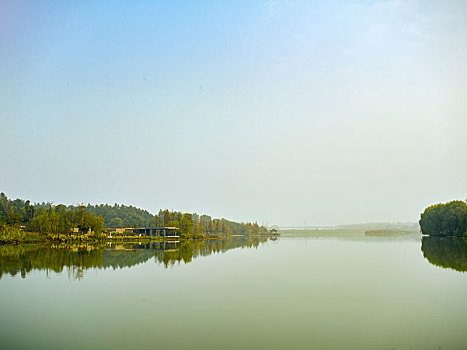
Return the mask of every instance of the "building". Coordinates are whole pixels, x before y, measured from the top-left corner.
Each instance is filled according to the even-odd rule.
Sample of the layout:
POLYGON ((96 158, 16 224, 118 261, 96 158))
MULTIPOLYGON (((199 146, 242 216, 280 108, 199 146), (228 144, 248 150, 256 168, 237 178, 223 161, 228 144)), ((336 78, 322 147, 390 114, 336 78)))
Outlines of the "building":
POLYGON ((177 238, 181 235, 179 235, 179 231, 180 229, 176 227, 153 227, 149 228, 133 228, 132 230, 134 234, 144 235, 153 237, 156 236, 171 238, 177 238))

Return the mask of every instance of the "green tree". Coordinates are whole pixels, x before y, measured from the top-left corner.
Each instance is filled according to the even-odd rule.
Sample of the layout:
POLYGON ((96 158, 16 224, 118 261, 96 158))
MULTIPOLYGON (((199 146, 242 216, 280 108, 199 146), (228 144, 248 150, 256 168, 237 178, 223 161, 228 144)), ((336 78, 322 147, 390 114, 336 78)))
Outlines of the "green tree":
POLYGON ((179 221, 175 220, 172 220, 168 222, 167 225, 164 226, 168 227, 175 227, 180 228, 180 224, 179 221))
POLYGON ((180 234, 183 235, 187 235, 193 233, 193 225, 192 214, 186 213, 184 213, 180 223, 180 234))
POLYGON ((447 203, 433 205, 425 209, 420 218, 419 222, 422 233, 426 235, 441 236, 467 236, 467 203, 462 201, 452 201, 447 203))
POLYGON ((31 221, 34 217, 35 211, 36 211, 34 206, 30 204, 30 202, 28 199, 25 203, 23 212, 25 213, 23 215, 24 219, 24 223, 27 223, 31 221))
POLYGON ((7 214, 6 221, 8 225, 12 226, 16 226, 20 224, 23 220, 23 216, 19 213, 15 212, 12 211, 7 214))
POLYGON ((0 220, 5 221, 8 213, 8 199, 4 192, 0 193, 0 220))
POLYGON ((109 225, 112 227, 124 227, 124 222, 122 218, 118 217, 115 217, 110 220, 109 225))

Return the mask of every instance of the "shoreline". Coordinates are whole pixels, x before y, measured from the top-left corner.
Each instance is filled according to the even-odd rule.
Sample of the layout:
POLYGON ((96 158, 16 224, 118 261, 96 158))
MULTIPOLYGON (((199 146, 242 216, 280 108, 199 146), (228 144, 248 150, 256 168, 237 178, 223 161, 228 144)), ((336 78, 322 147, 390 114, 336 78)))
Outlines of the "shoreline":
POLYGON ((218 240, 231 237, 258 236, 267 236, 276 237, 280 235, 276 234, 261 233, 252 235, 240 235, 218 236, 206 236, 198 234, 183 237, 173 238, 166 238, 159 236, 129 236, 109 237, 103 234, 98 236, 91 234, 74 235, 52 234, 24 233, 23 237, 0 240, 0 246, 30 244, 55 244, 74 245, 78 244, 89 245, 93 245, 112 243, 136 244, 140 243, 161 242, 188 241, 195 241, 218 240))
POLYGON ((34 233, 24 233, 24 237, 13 238, 0 240, 0 245, 42 244, 92 244, 115 243, 139 243, 181 241, 186 241, 191 240, 195 241, 204 240, 214 240, 223 239, 219 236, 212 236, 196 235, 184 237, 172 238, 166 238, 158 236, 129 236, 109 237, 103 234, 98 236, 85 234, 81 235, 48 234, 47 235, 34 233))

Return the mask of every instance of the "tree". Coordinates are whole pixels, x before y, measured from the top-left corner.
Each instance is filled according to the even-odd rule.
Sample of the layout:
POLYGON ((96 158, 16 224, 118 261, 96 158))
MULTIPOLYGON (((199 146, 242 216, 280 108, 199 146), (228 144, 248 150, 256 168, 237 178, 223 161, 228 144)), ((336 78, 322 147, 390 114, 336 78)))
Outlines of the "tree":
POLYGON ((180 234, 183 235, 187 235, 192 233, 193 231, 193 225, 192 214, 186 213, 184 213, 180 223, 180 234))
POLYGON ((467 236, 467 203, 462 201, 452 201, 447 203, 433 205, 425 209, 421 216, 419 222, 422 233, 426 235, 443 236, 467 236))
POLYGON ((175 220, 172 220, 168 222, 166 226, 167 227, 175 227, 179 228, 180 226, 180 225, 179 221, 175 220))
POLYGON ((30 201, 28 199, 25 203, 24 210, 23 209, 24 215, 23 214, 24 222, 26 223, 30 222, 33 218, 35 213, 35 207, 32 205, 30 205, 30 201))
POLYGON ((212 220, 211 222, 210 220, 209 225, 208 231, 212 233, 215 232, 216 228, 216 226, 212 220))
POLYGON ((0 220, 6 220, 6 219, 8 212, 8 199, 4 192, 0 193, 0 220))
POLYGON ((115 217, 110 220, 109 225, 112 227, 122 227, 124 226, 124 222, 122 218, 118 217, 115 217))
POLYGON ((22 222, 23 218, 23 216, 19 213, 15 212, 11 212, 7 214, 6 220, 7 224, 13 226, 18 225, 22 222))

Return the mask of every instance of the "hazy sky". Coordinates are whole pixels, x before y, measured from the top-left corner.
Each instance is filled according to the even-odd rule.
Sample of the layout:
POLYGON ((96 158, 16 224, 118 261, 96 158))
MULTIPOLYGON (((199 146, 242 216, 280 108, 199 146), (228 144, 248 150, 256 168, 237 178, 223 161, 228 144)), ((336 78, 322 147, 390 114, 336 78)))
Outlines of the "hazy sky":
POLYGON ((0 189, 10 197, 69 204, 82 202, 131 204, 153 212, 165 208, 208 214, 229 219, 283 225, 327 225, 376 221, 416 221, 424 208, 432 203, 467 198, 467 1, 143 1, 28 1, 0 0, 0 189))

